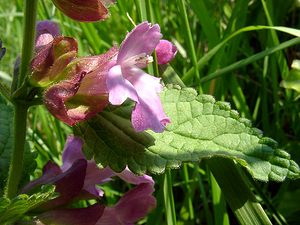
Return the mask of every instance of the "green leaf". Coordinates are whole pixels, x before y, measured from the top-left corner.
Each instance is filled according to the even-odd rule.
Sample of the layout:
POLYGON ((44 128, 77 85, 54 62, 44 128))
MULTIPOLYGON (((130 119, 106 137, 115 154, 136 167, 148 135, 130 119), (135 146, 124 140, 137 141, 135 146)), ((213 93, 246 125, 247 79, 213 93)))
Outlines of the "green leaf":
POLYGON ((291 67, 293 67, 292 68, 289 73, 289 74, 284 81, 283 79, 280 85, 284 88, 291 89, 292 89, 299 93, 300 93, 300 60, 294 60, 291 67))
POLYGON ((208 161, 208 165, 217 181, 225 197, 227 202, 241 225, 270 225, 272 224, 259 202, 257 201, 255 196, 250 189, 249 184, 245 180, 245 176, 240 168, 236 166, 232 160, 222 158, 214 158, 208 161), (227 175, 230 174, 230 176, 227 175))
MULTIPOLYGON (((4 100, 0 94, 0 194, 3 194, 5 185, 7 178, 9 168, 9 164, 12 150, 13 146, 13 117, 14 113, 13 111, 13 107, 4 100)), ((34 160, 37 154, 30 152, 30 148, 28 143, 26 143, 26 147, 24 159, 24 168, 21 180, 21 185, 23 185, 29 180, 29 176, 31 172, 33 172, 36 167, 36 163, 34 160)))
POLYGON ((216 102, 212 96, 206 95, 199 95, 192 89, 188 88, 182 89, 168 88, 160 95, 166 114, 171 118, 171 123, 162 134, 149 131, 138 133, 134 131, 129 120, 124 116, 130 112, 130 108, 119 108, 110 112, 103 112, 91 120, 80 124, 74 128, 75 134, 82 136, 85 140, 85 150, 88 156, 94 156, 95 160, 104 166, 108 165, 116 171, 121 171, 127 164, 133 172, 140 174, 146 171, 154 173, 161 173, 167 168, 178 168, 182 162, 198 161, 204 158, 219 157, 234 159, 248 170, 254 178, 263 181, 273 180, 282 181, 286 178, 299 178, 300 174, 299 166, 293 161, 288 153, 277 148, 277 144, 273 139, 263 137, 260 130, 252 127, 250 121, 240 117, 236 111, 230 109, 229 104, 224 102, 216 102))
POLYGON ((7 104, 6 104, 5 100, 1 98, 1 94, 0 96, 0 194, 2 194, 4 188, 9 166, 10 154, 12 149, 13 137, 12 133, 13 115, 13 109, 7 104))
POLYGON ((55 187, 53 186, 49 186, 45 188, 40 192, 33 195, 29 196, 25 194, 18 195, 18 196, 11 200, 7 198, 0 198, 0 224, 8 223, 12 223, 16 221, 26 214, 26 213, 42 204, 43 203, 51 199, 56 195, 55 191, 54 193, 55 187))

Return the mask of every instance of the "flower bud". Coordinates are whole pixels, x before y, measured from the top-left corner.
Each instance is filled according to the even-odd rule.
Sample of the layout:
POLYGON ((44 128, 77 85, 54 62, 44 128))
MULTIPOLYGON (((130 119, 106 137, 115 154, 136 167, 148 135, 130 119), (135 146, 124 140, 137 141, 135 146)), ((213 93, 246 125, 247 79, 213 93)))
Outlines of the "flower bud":
POLYGON ((58 81, 64 78, 61 73, 68 64, 77 56, 78 46, 76 40, 72 38, 59 36, 59 37, 54 38, 54 40, 48 44, 45 45, 40 48, 31 63, 32 74, 31 77, 31 84, 35 86, 45 87, 49 85, 54 82, 58 81))
POLYGON ((106 19, 108 17, 109 13, 107 8, 110 4, 115 3, 115 0, 52 0, 56 7, 66 15, 71 18, 78 21, 87 22, 92 22, 106 19))
POLYGON ((39 21, 36 26, 36 32, 35 49, 37 53, 39 50, 39 49, 48 44, 56 37, 60 36, 60 30, 58 24, 52 21, 48 20, 43 20, 45 21, 39 21))
POLYGON ((112 59, 115 55, 117 51, 116 47, 111 49, 111 50, 104 54, 96 56, 78 58, 72 61, 62 72, 59 77, 63 77, 65 79, 53 85, 47 89, 44 94, 44 103, 48 110, 58 119, 71 126, 83 120, 89 119, 92 116, 103 110, 103 109, 108 103, 108 92, 106 88, 106 75, 112 59))
POLYGON ((172 60, 175 56, 177 52, 177 50, 176 46, 171 43, 170 41, 164 40, 160 40, 159 44, 157 45, 155 50, 156 50, 158 64, 166 64, 172 60))

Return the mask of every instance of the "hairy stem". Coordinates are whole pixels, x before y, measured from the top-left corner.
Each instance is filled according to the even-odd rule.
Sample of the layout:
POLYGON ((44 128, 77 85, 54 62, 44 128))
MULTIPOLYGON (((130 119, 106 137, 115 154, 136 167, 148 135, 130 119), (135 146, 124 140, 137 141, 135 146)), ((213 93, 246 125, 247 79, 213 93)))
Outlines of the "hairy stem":
POLYGON ((18 79, 17 86, 18 88, 22 85, 25 80, 27 75, 28 75, 30 62, 32 58, 34 46, 35 34, 36 17, 37 11, 37 4, 38 0, 25 0, 24 19, 25 19, 24 24, 24 31, 23 29, 24 34, 22 48, 22 56, 21 54, 22 60, 21 58, 20 73, 18 79))
POLYGON ((15 104, 14 115, 14 142, 12 156, 10 164, 9 174, 7 183, 6 194, 7 197, 10 198, 14 197, 17 193, 23 167, 23 162, 25 145, 26 129, 27 111, 28 107, 24 105, 19 104, 15 104))
MULTIPOLYGON (((23 162, 25 146, 26 131, 27 125, 27 115, 28 105, 26 102, 26 86, 24 86, 24 91, 19 92, 19 96, 14 96, 14 126, 13 147, 7 184, 6 191, 6 196, 9 198, 13 198, 17 194, 18 190, 19 183, 21 178, 23 166, 23 162)), ((37 9, 37 4, 38 0, 25 0, 24 15, 24 31, 22 51, 22 56, 20 68, 20 75, 13 78, 16 83, 18 89, 22 86, 28 74, 30 62, 33 54, 35 34, 36 19, 37 9)))

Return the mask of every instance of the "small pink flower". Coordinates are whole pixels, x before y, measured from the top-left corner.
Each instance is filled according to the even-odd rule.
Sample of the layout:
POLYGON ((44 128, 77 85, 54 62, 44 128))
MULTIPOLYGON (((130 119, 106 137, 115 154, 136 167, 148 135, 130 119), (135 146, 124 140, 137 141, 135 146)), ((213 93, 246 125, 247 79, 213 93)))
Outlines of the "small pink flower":
POLYGON ((160 83, 160 78, 153 77, 143 71, 142 68, 146 67, 148 63, 152 61, 152 57, 150 56, 158 44, 162 36, 160 32, 160 27, 156 24, 152 26, 147 21, 135 27, 127 36, 121 45, 115 64, 108 72, 106 83, 109 93, 109 102, 114 105, 120 105, 128 98, 136 102, 136 104, 132 114, 132 122, 133 126, 136 131, 142 131, 147 129, 151 129, 156 132, 162 132, 167 124, 170 123, 170 119, 165 115, 158 93, 162 91, 163 87, 160 83))
POLYGON ((50 43, 56 37, 60 36, 60 30, 58 24, 52 21, 48 20, 43 20, 45 21, 39 21, 36 26, 36 34, 35 47, 37 52, 41 47, 50 43))
POLYGON ((166 64, 172 60, 175 56, 177 52, 177 50, 176 46, 171 43, 170 41, 166 40, 160 40, 159 44, 157 45, 155 49, 156 51, 158 64, 166 64))

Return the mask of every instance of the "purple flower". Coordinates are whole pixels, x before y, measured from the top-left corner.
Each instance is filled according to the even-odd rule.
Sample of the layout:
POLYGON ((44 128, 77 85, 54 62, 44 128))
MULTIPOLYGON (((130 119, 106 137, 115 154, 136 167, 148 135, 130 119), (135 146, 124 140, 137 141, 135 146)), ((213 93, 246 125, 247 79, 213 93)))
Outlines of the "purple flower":
POLYGON ((115 55, 117 51, 116 47, 101 55, 77 58, 70 62, 58 76, 60 77, 64 77, 64 79, 46 89, 44 93, 44 102, 48 110, 57 118, 71 126, 72 126, 78 122, 88 119, 93 116, 102 111, 108 103, 108 93, 105 81, 107 72, 110 67, 111 60, 115 55))
POLYGON ((143 71, 143 70, 152 59, 151 55, 155 48, 158 50, 159 61, 166 62, 172 59, 175 54, 174 46, 170 46, 167 41, 160 41, 162 36, 159 26, 156 24, 152 26, 146 22, 139 25, 129 33, 121 45, 119 50, 114 47, 102 55, 77 58, 77 42, 72 38, 60 36, 56 36, 58 32, 54 25, 48 22, 44 22, 40 27, 47 27, 42 29, 38 33, 50 35, 54 39, 46 38, 41 44, 31 64, 32 71, 31 80, 32 85, 46 88, 44 92, 44 102, 49 111, 57 118, 71 126, 81 121, 88 119, 103 110, 109 102, 114 105, 120 105, 128 98, 136 102, 131 118, 133 127, 137 131, 143 131, 147 129, 151 129, 156 132, 162 132, 170 120, 164 112, 158 93, 162 91, 163 87, 160 82, 160 78, 153 77, 143 71))
POLYGON ((45 89, 43 99, 48 110, 57 118, 71 126, 78 122, 87 119, 101 111, 108 103, 108 93, 105 80, 108 69, 110 68, 111 60, 117 53, 117 49, 113 48, 106 53, 101 55, 77 58, 78 47, 75 39, 68 37, 59 36, 59 30, 56 24, 50 21, 42 21, 37 24, 36 54, 31 63, 31 67, 32 73, 30 78, 30 82, 33 86, 44 87, 45 89))
POLYGON ((39 206, 38 211, 42 212, 38 217, 44 224, 81 225, 107 225, 112 224, 116 225, 131 224, 145 216, 148 212, 156 206, 156 201, 152 194, 154 190, 154 182, 152 178, 146 175, 142 176, 138 176, 134 174, 127 168, 120 173, 116 173, 108 167, 99 169, 94 160, 86 160, 81 150, 84 141, 77 137, 70 136, 67 140, 63 155, 63 165, 60 167, 49 161, 44 168, 42 176, 38 179, 31 182, 22 189, 22 193, 27 193, 44 184, 55 184, 56 190, 60 195, 56 198, 49 201, 44 204, 39 206), (103 196, 103 191, 95 186, 110 181, 113 176, 117 176, 127 182, 137 185, 136 187, 126 193, 115 206, 107 207, 97 204, 91 206, 86 208, 69 208, 66 206, 74 200, 85 199, 97 199, 103 196), (117 211, 118 216, 111 217, 117 211))
POLYGON ((160 79, 149 75, 142 70, 148 63, 152 61, 152 57, 150 56, 158 44, 162 36, 160 32, 160 27, 156 24, 152 26, 148 22, 144 22, 133 29, 127 36, 121 45, 116 61, 116 63, 108 72, 106 83, 109 93, 109 102, 114 105, 120 105, 128 98, 136 102, 135 108, 132 113, 132 122, 133 126, 136 131, 142 131, 147 129, 151 129, 156 132, 162 132, 167 124, 170 123, 170 119, 165 115, 158 93, 162 91, 163 87, 160 83, 160 79))
POLYGON ((36 26, 36 38, 35 43, 36 51, 41 48, 41 47, 50 43, 56 37, 60 36, 60 30, 58 24, 52 21, 48 20, 43 20, 45 21, 39 21, 36 26))
POLYGON ((42 87, 46 87, 56 82, 65 78, 62 72, 65 68, 72 60, 76 58, 78 49, 77 43, 75 39, 68 37, 59 36, 53 38, 53 40, 48 39, 46 40, 44 39, 45 42, 38 47, 36 45, 36 54, 31 63, 31 67, 32 73, 30 79, 31 85, 42 87), (46 41, 50 41, 49 43, 46 41))
POLYGON ((166 64, 172 60, 175 56, 177 52, 177 50, 176 46, 171 43, 170 41, 166 40, 160 40, 159 44, 157 45, 155 49, 156 51, 158 64, 166 64))

